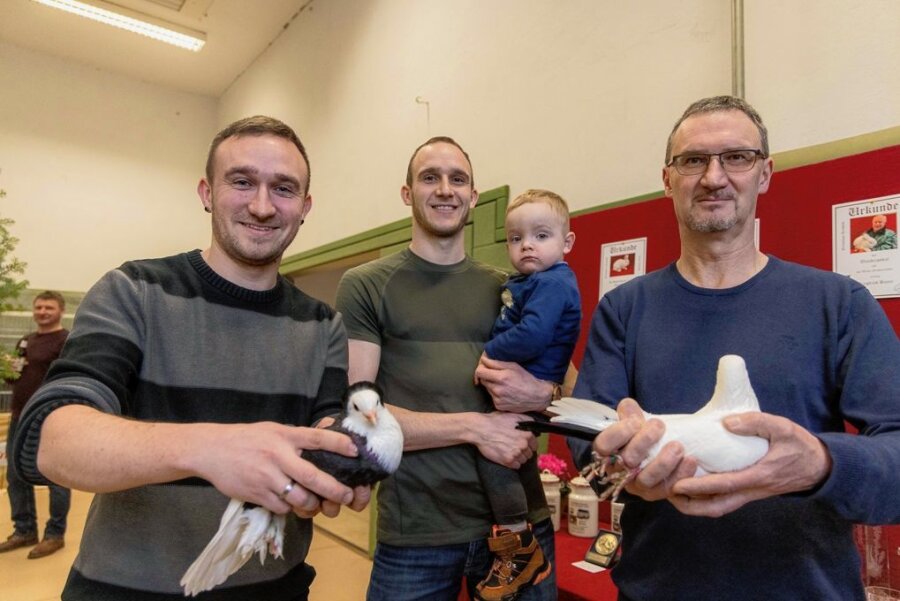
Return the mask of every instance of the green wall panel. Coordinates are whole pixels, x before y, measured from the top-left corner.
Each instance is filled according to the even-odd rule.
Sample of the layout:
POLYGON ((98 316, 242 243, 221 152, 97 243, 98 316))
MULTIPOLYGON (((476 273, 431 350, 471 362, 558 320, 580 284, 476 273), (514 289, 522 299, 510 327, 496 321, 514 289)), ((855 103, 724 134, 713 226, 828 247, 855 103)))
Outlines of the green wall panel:
MULTIPOLYGON (((386 256, 407 247, 411 239, 411 218, 407 218, 288 257, 281 262, 280 273, 287 275, 297 275, 304 270, 322 266, 368 252, 376 252, 378 256, 386 256)), ((501 186, 480 194, 479 202, 470 214, 468 223, 465 227, 465 247, 472 256, 504 269, 510 269, 505 249, 505 236, 502 229, 509 191, 508 186, 501 186)))

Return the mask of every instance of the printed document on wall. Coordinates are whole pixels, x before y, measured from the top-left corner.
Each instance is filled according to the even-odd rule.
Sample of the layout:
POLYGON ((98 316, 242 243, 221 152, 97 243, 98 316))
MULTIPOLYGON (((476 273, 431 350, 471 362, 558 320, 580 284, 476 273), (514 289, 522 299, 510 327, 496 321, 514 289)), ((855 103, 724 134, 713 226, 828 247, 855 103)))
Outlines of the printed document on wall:
POLYGON ((898 212, 900 208, 900 194, 878 198, 844 203, 833 206, 833 271, 849 276, 866 286, 875 298, 900 297, 900 252, 897 241, 898 212))
POLYGON ((636 277, 646 273, 646 259, 647 237, 609 243, 601 245, 600 268, 600 296, 620 285, 636 277))

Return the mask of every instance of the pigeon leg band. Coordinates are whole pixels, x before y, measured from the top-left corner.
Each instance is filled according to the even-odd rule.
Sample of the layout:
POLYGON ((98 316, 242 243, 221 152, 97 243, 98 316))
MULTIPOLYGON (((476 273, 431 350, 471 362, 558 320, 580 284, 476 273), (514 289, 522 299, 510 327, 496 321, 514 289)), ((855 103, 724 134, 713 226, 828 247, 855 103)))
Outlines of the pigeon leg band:
POLYGON ((290 480, 284 487, 279 495, 279 499, 284 500, 290 493, 294 488, 295 484, 294 480, 290 480))
POLYGON ((635 478, 640 471, 640 467, 626 469, 620 455, 601 456, 593 451, 592 456, 593 461, 582 470, 581 474, 589 482, 596 479, 600 485, 605 487, 599 497, 600 501, 610 500, 615 501, 625 486, 635 478), (625 471, 614 469, 616 464, 622 465, 625 471))

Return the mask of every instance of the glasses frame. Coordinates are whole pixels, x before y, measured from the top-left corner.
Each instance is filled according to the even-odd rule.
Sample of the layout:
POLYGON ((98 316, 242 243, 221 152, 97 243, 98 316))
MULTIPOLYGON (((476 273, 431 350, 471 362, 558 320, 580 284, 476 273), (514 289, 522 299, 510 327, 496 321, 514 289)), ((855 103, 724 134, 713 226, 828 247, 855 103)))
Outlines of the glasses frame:
POLYGON ((716 157, 724 171, 728 173, 743 173, 752 170, 760 158, 767 158, 761 149, 747 148, 736 148, 717 153, 688 152, 673 156, 666 167, 674 167, 677 172, 684 176, 688 176, 701 175, 707 171, 712 160, 712 157, 716 157), (754 159, 747 169, 740 169, 736 170, 728 168, 722 159, 722 155, 735 152, 750 152, 754 153, 754 159), (684 156, 703 156, 709 159, 703 170, 693 173, 686 173, 681 170, 675 161, 684 156))

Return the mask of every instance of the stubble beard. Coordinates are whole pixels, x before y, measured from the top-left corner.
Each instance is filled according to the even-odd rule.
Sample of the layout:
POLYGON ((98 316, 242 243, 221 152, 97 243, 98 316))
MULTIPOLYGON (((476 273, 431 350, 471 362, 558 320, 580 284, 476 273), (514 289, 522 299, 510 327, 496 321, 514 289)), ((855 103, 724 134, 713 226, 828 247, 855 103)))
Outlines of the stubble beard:
POLYGON ((419 203, 414 200, 412 204, 413 210, 413 219, 420 229, 426 233, 436 238, 451 238, 457 235, 464 227, 468 217, 469 210, 467 204, 464 204, 458 221, 454 225, 443 227, 438 227, 430 221, 419 203))
POLYGON ((686 226, 693 231, 703 233, 708 233, 723 232, 728 230, 735 226, 737 222, 737 216, 733 215, 726 217, 713 217, 699 218, 690 213, 686 220, 686 226))
POLYGON ((34 318, 33 320, 38 327, 39 331, 42 330, 46 330, 55 329, 61 325, 62 315, 57 317, 55 316, 51 318, 34 318))
POLYGON ((730 214, 720 215, 706 211, 703 206, 698 203, 693 205, 685 217, 685 226, 692 231, 703 233, 715 233, 728 231, 738 223, 739 218, 736 205, 732 205, 732 211, 730 214))
MULTIPOLYGON (((221 250, 235 262, 254 267, 265 266, 280 261, 284 251, 294 237, 272 244, 256 244, 252 242, 243 241, 221 221, 224 217, 220 217, 213 211, 213 236, 221 250)), ((239 224, 234 227, 244 227, 239 224)))

